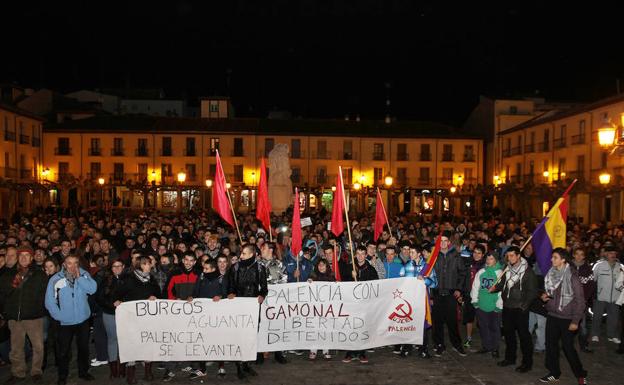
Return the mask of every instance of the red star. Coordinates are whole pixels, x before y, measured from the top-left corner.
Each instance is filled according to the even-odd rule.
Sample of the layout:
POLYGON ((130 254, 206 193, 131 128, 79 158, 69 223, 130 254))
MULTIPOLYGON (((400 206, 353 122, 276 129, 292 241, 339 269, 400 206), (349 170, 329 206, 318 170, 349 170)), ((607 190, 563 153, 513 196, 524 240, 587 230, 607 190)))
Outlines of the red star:
POLYGON ((399 298, 401 298, 402 294, 402 292, 397 289, 395 289, 394 293, 393 291, 394 299, 399 298))

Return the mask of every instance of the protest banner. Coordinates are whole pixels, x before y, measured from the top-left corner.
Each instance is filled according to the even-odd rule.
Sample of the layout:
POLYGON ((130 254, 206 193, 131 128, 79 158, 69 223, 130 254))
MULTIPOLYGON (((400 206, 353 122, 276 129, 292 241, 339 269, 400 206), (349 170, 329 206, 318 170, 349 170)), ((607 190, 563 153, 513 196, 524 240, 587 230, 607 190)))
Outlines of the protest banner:
POLYGON ((358 282, 310 282, 270 285, 268 294, 261 308, 260 331, 258 337, 258 351, 276 351, 306 349, 326 349, 359 350, 397 344, 422 344, 425 309, 425 286, 423 281, 415 278, 392 279, 358 282))
POLYGON ((135 361, 248 361, 256 359, 256 348, 259 304, 256 298, 236 298, 234 299, 223 299, 217 302, 206 299, 199 299, 191 301, 147 300, 122 303, 116 310, 116 320, 120 362, 135 361))

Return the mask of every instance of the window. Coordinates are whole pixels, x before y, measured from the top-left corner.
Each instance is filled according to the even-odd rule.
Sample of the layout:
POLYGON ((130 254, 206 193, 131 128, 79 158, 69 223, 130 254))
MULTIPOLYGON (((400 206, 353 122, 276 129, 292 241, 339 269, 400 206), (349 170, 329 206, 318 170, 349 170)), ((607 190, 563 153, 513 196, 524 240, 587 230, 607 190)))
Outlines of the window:
POLYGON ((172 172, 172 165, 170 164, 164 164, 164 162, 161 166, 161 174, 162 178, 171 177, 173 173, 172 172))
POLYGON ((343 167, 342 170, 343 183, 345 187, 345 188, 349 188, 349 187, 351 184, 353 179, 352 176, 352 168, 350 167, 343 167))
POLYGON ((240 138, 234 138, 233 145, 233 156, 237 157, 241 157, 244 156, 243 143, 243 138, 238 137, 240 138))
POLYGON ((533 160, 531 160, 529 164, 529 173, 528 173, 530 180, 531 184, 533 181, 533 177, 535 173, 535 164, 533 160))
POLYGON ((577 172, 578 176, 576 176, 582 179, 585 168, 585 157, 584 155, 580 155, 578 156, 577 157, 577 172))
POLYGON ((124 155, 123 150, 123 138, 114 138, 113 147, 113 153, 110 155, 117 156, 122 156, 124 155))
POLYGON ((445 184, 452 184, 453 182, 453 168, 443 168, 442 171, 442 183, 445 184))
POLYGON ((454 161, 453 146, 450 144, 444 144, 443 146, 442 161, 454 161))
POLYGON ((509 107, 509 114, 513 115, 517 114, 518 110, 518 107, 514 105, 513 105, 509 107))
POLYGON ((218 101, 210 101, 210 112, 218 113, 219 111, 219 106, 218 101))
POLYGON ((549 171, 549 164, 548 160, 544 160, 543 166, 543 170, 544 172, 549 171))
POLYGON ((472 162, 475 161, 474 146, 475 145, 465 145, 464 148, 464 161, 468 162, 472 162))
POLYGON ((469 184, 476 184, 476 181, 473 175, 473 168, 465 168, 464 171, 464 183, 469 184))
POLYGON ((327 184, 328 182, 327 174, 327 170, 325 166, 321 166, 317 168, 317 183, 320 184, 327 184))
POLYGON ((273 150, 274 146, 275 143, 273 138, 265 138, 264 152, 264 156, 267 157, 268 157, 269 153, 273 150))
POLYGON ((211 139, 210 137, 209 150, 209 156, 216 156, 216 153, 219 151, 220 147, 220 139, 216 137, 212 137, 211 139))
POLYGON ((56 153, 56 155, 71 155, 70 144, 69 138, 63 137, 62 138, 58 138, 58 142, 57 140, 58 145, 56 153))
POLYGON ((292 183, 298 184, 301 183, 301 169, 298 167, 293 167, 292 170, 291 175, 291 179, 292 183))
POLYGON ((145 138, 139 138, 137 144, 137 156, 148 156, 147 139, 145 138))
POLYGON ((195 142, 195 138, 193 137, 187 137, 186 140, 186 156, 195 156, 196 154, 195 142))
POLYGON ((67 162, 59 162, 58 165, 58 171, 59 169, 58 175, 59 179, 65 179, 69 177, 69 163, 67 162))
POLYGON ((90 178, 93 179, 99 178, 101 175, 101 163, 99 162, 91 162, 90 165, 90 178))
POLYGON ((559 178, 557 179, 561 179, 565 176, 566 168, 566 158, 559 158, 558 161, 558 170, 559 178))
POLYGON ((210 164, 209 167, 209 177, 214 178, 216 174, 216 164, 210 164))
POLYGON ((518 183, 521 181, 522 169, 522 163, 516 163, 516 171, 515 178, 512 178, 513 181, 517 183, 518 183))
POLYGON ((374 181, 377 183, 383 183, 384 179, 384 177, 383 168, 374 168, 374 181))
POLYGON ((549 129, 545 129, 544 132, 543 143, 542 147, 542 151, 549 151, 549 143, 550 139, 549 134, 549 129))
POLYGON ((324 140, 321 140, 317 141, 317 159, 327 159, 327 142, 324 140))
POLYGON ((90 143, 91 146, 89 152, 91 156, 100 156, 101 154, 100 138, 91 138, 90 143))
POLYGON ((137 168, 138 174, 137 172, 139 181, 143 181, 147 179, 148 175, 148 164, 146 163, 139 163, 137 168))
POLYGON ((401 185, 405 185, 408 184, 407 173, 407 168, 403 167, 399 167, 398 169, 397 167, 397 183, 401 185))
POLYGON ((233 168, 234 173, 233 178, 234 179, 233 181, 237 183, 242 183, 243 181, 243 165, 234 165, 233 168))
POLYGON ((301 140, 299 139, 292 139, 291 141, 290 154, 291 158, 296 159, 302 158, 301 157, 301 140))
POLYGON ((407 148, 407 144, 403 143, 399 143, 398 145, 397 143, 397 161, 405 161, 409 160, 408 157, 407 148))
POLYGON ((431 183, 430 178, 430 168, 428 167, 421 167, 419 170, 419 183, 422 184, 427 184, 427 185, 431 183))
POLYGON ((431 157, 430 144, 421 144, 420 149, 420 161, 431 161, 431 157))
POLYGON ((601 168, 607 168, 608 152, 602 152, 601 155, 601 168))
POLYGON ((346 160, 350 160, 354 159, 353 154, 353 142, 350 140, 345 140, 343 143, 343 157, 342 159, 346 160))
POLYGON ((185 172, 187 176, 187 180, 193 182, 194 180, 195 182, 197 178, 196 169, 196 164, 186 164, 185 167, 185 172))
POLYGON ((382 143, 374 143, 373 152, 373 160, 377 160, 380 161, 384 160, 384 144, 382 143))
POLYGON ((172 138, 170 137, 163 137, 162 140, 162 156, 172 156, 172 138))

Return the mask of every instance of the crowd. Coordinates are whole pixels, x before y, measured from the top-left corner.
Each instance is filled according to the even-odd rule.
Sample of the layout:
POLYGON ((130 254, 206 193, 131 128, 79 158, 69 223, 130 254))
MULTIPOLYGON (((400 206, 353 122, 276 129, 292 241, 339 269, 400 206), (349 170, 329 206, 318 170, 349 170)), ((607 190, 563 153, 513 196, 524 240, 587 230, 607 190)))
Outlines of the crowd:
MULTIPOLYGON (((304 213, 314 224, 303 229, 303 251, 298 255, 290 254, 290 212, 272 218, 274 232, 270 235, 251 214, 239 217, 242 245, 236 232, 208 212, 192 212, 178 216, 154 212, 106 216, 92 211, 70 216, 63 212, 49 211, 14 218, 11 222, 0 224, 0 365, 11 365, 11 376, 6 383, 15 383, 27 377, 29 358, 31 381, 41 381, 43 370, 56 365, 59 385, 67 383, 74 339, 79 378, 94 381, 89 367, 109 365, 111 379, 124 377, 129 384, 137 383, 137 362, 119 363, 115 310, 123 302, 136 300, 208 298, 217 301, 237 297, 254 297, 262 304, 268 285, 302 281, 367 280, 413 277, 425 281, 431 302, 433 328, 425 330, 422 346, 396 345, 392 351, 401 357, 415 356, 427 359, 444 355, 448 346, 462 357, 469 352, 495 358, 499 367, 516 366, 519 340, 521 360, 515 370, 521 373, 531 371, 536 354, 543 353, 548 373, 539 380, 550 383, 560 378, 559 343, 579 384, 586 384, 587 375, 574 344, 576 339, 581 352, 589 354, 602 337, 602 317, 606 312, 606 338, 623 354, 621 317, 624 298, 624 269, 620 261, 624 243, 623 228, 597 224, 589 228, 570 220, 567 229, 568 246, 552 251, 552 269, 541 272, 531 243, 526 243, 536 223, 498 217, 470 218, 423 218, 419 216, 395 216, 377 241, 373 240, 373 226, 368 216, 352 217, 352 243, 344 236, 336 237, 327 229, 330 214, 324 211, 304 213), (440 250, 431 275, 423 276, 422 272, 440 234, 440 250), (481 346, 474 346, 472 336, 476 327, 480 335, 481 346), (95 357, 89 362, 90 340, 94 339, 95 357), (504 336, 504 355, 498 355, 504 336), (351 247, 355 256, 352 266, 351 247)), ((184 372, 192 379, 207 375, 207 362, 154 363, 163 372, 162 381, 169 381, 184 372)), ((258 375, 251 362, 236 363, 238 378, 258 375)), ((348 351, 342 361, 368 363, 367 351, 348 351)), ((152 362, 143 362, 145 380, 154 380, 152 362)), ((285 352, 276 352, 273 359, 282 364, 288 363, 285 352)), ((270 356, 259 353, 255 365, 261 364, 270 356)), ((226 375, 224 362, 219 362, 218 375, 226 375)), ((322 351, 322 359, 333 359, 330 350, 322 351)), ((318 351, 309 351, 308 359, 316 360, 318 351)))

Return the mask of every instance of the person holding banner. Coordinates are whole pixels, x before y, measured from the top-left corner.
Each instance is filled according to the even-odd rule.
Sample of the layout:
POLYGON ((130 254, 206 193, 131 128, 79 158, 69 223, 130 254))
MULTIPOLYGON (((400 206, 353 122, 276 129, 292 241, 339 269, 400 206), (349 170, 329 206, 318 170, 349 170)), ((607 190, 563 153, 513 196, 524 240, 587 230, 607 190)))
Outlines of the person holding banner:
MULTIPOLYGON (((371 266, 366 257, 366 249, 363 245, 356 248, 356 263, 355 270, 352 274, 352 278, 359 282, 379 279, 376 270, 371 266)), ((347 351, 345 358, 343 360, 344 363, 348 363, 356 359, 357 359, 362 363, 368 363, 368 359, 364 351, 347 351)))
MULTIPOLYGON (((232 299, 236 297, 257 297, 258 303, 262 304, 268 293, 267 275, 266 270, 263 265, 257 262, 256 249, 255 245, 249 244, 244 244, 241 249, 241 254, 236 264, 231 267, 228 279, 229 281, 228 298, 232 299)), ((240 380, 244 380, 249 375, 256 376, 257 372, 249 366, 249 362, 237 362, 237 375, 240 380)))
MULTIPOLYGON (((335 278, 334 274, 331 269, 329 262, 324 258, 319 258, 311 275, 307 282, 319 281, 330 282, 334 282, 335 278)), ((326 360, 330 360, 332 357, 328 349, 324 349, 322 353, 326 360)), ((309 354, 309 360, 315 360, 317 356, 317 350, 311 350, 309 354)))
MULTIPOLYGON (((121 286, 113 294, 113 304, 116 308, 123 302, 127 302, 141 300, 156 300, 161 294, 158 284, 152 276, 151 271, 152 266, 151 261, 146 255, 139 258, 139 268, 135 268, 130 276, 126 278, 121 286)), ((136 363, 131 361, 125 364, 127 368, 126 375, 127 384, 136 384, 136 363)), ((151 362, 144 362, 144 379, 151 382, 154 378, 152 372, 151 362)))

